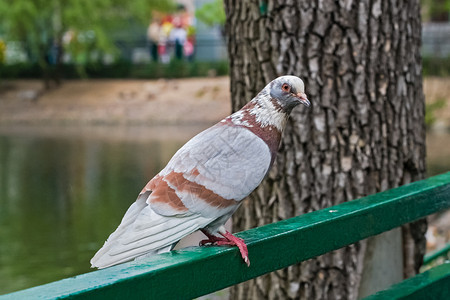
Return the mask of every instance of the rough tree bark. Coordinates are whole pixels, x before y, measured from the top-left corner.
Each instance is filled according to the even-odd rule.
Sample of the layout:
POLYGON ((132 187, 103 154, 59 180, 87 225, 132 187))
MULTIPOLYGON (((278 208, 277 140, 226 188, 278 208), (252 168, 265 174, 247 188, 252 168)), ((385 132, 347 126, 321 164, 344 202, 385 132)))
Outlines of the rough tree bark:
MULTIPOLYGON (((279 75, 292 74, 301 77, 305 82, 306 92, 312 103, 312 109, 295 109, 289 121, 275 165, 268 177, 234 216, 235 230, 242 230, 277 221, 408 183, 423 178, 425 173, 424 99, 422 85, 420 48, 421 38, 420 0, 314 0, 268 0, 225 0, 226 26, 231 75, 232 109, 237 110, 255 95, 265 84, 279 75)), ((345 248, 234 287, 230 299, 356 299, 358 294, 366 245, 364 241, 345 248)), ((426 222, 420 221, 403 228, 404 274, 409 277, 418 269, 424 251, 426 222)))

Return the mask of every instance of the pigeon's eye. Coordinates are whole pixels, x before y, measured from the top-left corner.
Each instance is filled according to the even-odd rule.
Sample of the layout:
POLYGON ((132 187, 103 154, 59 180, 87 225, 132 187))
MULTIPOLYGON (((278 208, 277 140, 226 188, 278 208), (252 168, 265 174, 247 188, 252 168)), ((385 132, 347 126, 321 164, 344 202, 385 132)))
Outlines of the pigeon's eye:
POLYGON ((282 85, 282 90, 286 92, 290 92, 290 86, 289 85, 285 83, 285 84, 282 85))

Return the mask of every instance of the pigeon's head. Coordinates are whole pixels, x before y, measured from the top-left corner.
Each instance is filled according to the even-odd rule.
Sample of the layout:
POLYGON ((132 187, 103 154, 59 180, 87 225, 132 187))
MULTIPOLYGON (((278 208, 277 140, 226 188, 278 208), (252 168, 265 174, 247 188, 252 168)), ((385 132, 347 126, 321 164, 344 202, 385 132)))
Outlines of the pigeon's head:
POLYGON ((288 113, 297 105, 302 104, 308 107, 311 105, 305 93, 304 84, 302 80, 295 76, 288 75, 279 77, 272 81, 268 86, 270 90, 270 96, 278 101, 284 111, 288 113))

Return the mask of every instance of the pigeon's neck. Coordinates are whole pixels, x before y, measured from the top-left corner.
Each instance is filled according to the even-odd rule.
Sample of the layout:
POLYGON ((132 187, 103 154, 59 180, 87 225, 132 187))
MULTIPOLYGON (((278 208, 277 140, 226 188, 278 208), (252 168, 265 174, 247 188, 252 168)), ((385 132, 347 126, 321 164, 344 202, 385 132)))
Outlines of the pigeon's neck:
POLYGON ((276 99, 272 98, 265 90, 263 90, 245 106, 231 116, 232 121, 237 125, 249 127, 257 126, 263 128, 268 127, 272 127, 281 132, 284 130, 288 116, 276 99))
POLYGON ((232 126, 237 126, 246 128, 262 139, 268 146, 272 155, 272 164, 278 150, 281 138, 281 134, 285 127, 288 115, 282 110, 280 105, 275 100, 268 96, 262 97, 262 92, 240 110, 220 122, 232 126))

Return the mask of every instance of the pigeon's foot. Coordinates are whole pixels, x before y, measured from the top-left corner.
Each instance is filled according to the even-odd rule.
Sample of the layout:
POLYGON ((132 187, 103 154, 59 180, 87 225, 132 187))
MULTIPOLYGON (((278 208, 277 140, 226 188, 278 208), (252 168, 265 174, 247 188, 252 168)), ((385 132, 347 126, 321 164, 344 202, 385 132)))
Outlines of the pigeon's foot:
POLYGON ((237 246, 239 249, 242 257, 247 266, 250 266, 250 262, 248 256, 248 250, 244 240, 240 238, 236 237, 229 232, 225 230, 224 232, 218 232, 225 238, 218 237, 210 234, 204 230, 200 230, 209 238, 205 240, 201 240, 200 245, 210 244, 219 246, 226 245, 237 246))
POLYGON ((225 238, 218 237, 214 235, 210 234, 210 233, 203 229, 201 229, 201 232, 206 235, 208 239, 202 240, 200 241, 199 245, 202 246, 210 244, 211 245, 217 245, 218 242, 225 242, 229 241, 225 238))
POLYGON ((224 233, 220 233, 229 241, 225 242, 217 242, 217 245, 234 245, 238 247, 240 251, 242 257, 247 266, 250 266, 250 262, 248 256, 248 251, 247 246, 244 240, 240 238, 236 237, 227 231, 224 233))

